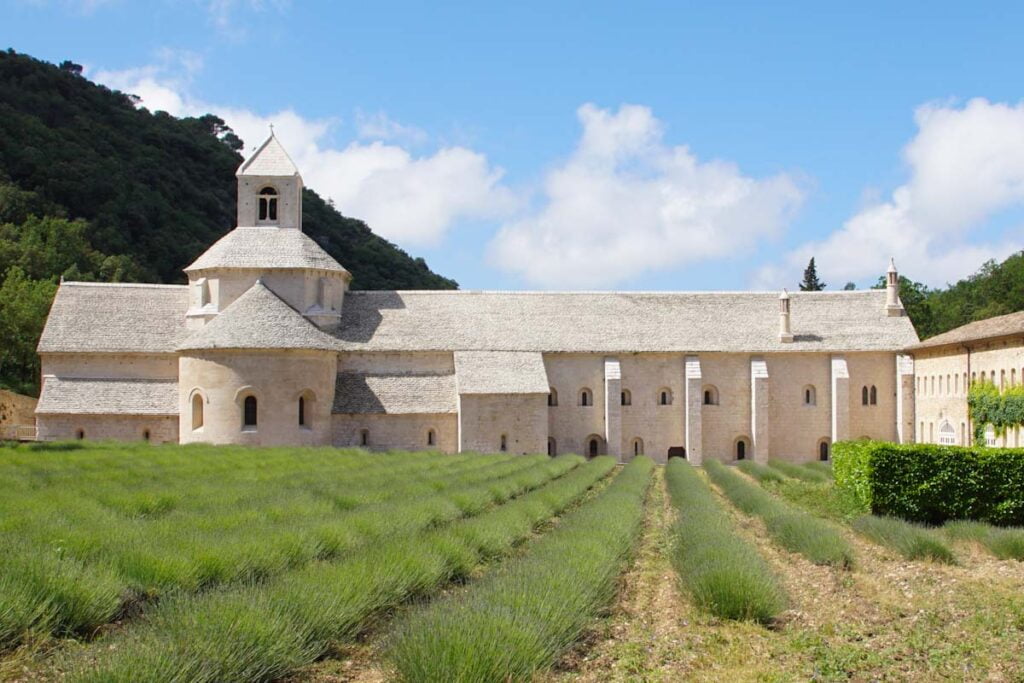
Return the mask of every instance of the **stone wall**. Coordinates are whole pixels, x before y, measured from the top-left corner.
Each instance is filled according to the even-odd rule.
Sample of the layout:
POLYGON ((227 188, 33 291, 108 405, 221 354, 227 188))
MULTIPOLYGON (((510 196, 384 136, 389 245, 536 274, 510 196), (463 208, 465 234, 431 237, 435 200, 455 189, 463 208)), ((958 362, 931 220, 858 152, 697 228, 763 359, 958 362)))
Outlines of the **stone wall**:
POLYGON ((459 436, 461 452, 474 452, 492 453, 501 451, 501 439, 504 434, 506 452, 522 454, 547 453, 548 419, 547 394, 488 395, 484 394, 459 396, 459 436))
MULTIPOLYGON (((972 428, 968 419, 967 395, 971 382, 984 378, 1003 388, 1021 383, 1024 379, 1024 338, 1012 338, 972 344, 970 354, 961 346, 922 350, 915 353, 915 381, 917 441, 924 443, 940 443, 943 436, 947 441, 951 433, 956 444, 967 445, 972 441, 972 428), (942 429, 947 421, 954 432, 943 434, 942 429)), ((1024 437, 1017 428, 996 439, 995 445, 1003 447, 1024 446, 1024 437)))
POLYGON ((379 353, 361 352, 348 352, 338 355, 338 372, 376 373, 403 373, 454 374, 454 354, 450 352, 383 352, 379 353))
POLYGON ((630 393, 631 405, 622 407, 622 452, 631 456, 633 451, 631 445, 634 439, 642 439, 645 453, 661 464, 666 462, 669 448, 685 446, 685 411, 684 358, 683 354, 620 354, 621 389, 630 393), (668 391, 670 401, 668 405, 660 405, 660 393, 662 389, 668 391))
POLYGON ((250 445, 325 445, 330 443, 332 431, 331 418, 337 364, 335 354, 324 352, 274 351, 245 352, 224 350, 187 352, 179 358, 179 384, 180 435, 182 443, 203 442, 250 445), (244 398, 249 395, 255 396, 258 403, 258 419, 256 428, 244 427, 242 423, 244 398), (204 400, 202 427, 193 430, 193 396, 198 393, 204 400), (304 396, 306 425, 300 426, 298 420, 298 398, 304 396))
POLYGON ((37 439, 41 441, 84 439, 99 440, 144 441, 148 430, 150 443, 178 443, 178 416, 99 415, 46 415, 44 419, 39 420, 37 439))
POLYGON ((62 377, 87 378, 176 379, 178 375, 178 354, 53 353, 41 354, 41 374, 62 377))
POLYGON ((0 390, 0 438, 16 438, 20 435, 16 428, 24 428, 23 436, 28 436, 36 423, 35 410, 38 399, 4 390, 0 390))
MULTIPOLYGON (((604 416, 605 394, 604 369, 604 356, 597 354, 544 354, 544 362, 550 386, 557 391, 557 405, 545 409, 546 433, 542 441, 543 449, 535 452, 547 452, 547 436, 553 437, 557 453, 562 454, 568 453, 587 454, 587 437, 599 436, 603 444, 605 431, 604 416), (581 405, 581 391, 588 388, 592 400, 588 406, 581 405)), ((626 430, 625 419, 626 411, 623 411, 623 430, 626 430)), ((603 446, 601 452, 606 450, 603 446)))
POLYGON ((394 415, 374 414, 348 415, 336 414, 332 416, 331 444, 341 447, 363 447, 373 450, 434 450, 447 453, 453 453, 458 451, 457 426, 457 416, 453 414, 394 415), (428 445, 428 433, 432 429, 435 433, 435 446, 428 445), (365 446, 362 440, 364 429, 367 438, 365 446))

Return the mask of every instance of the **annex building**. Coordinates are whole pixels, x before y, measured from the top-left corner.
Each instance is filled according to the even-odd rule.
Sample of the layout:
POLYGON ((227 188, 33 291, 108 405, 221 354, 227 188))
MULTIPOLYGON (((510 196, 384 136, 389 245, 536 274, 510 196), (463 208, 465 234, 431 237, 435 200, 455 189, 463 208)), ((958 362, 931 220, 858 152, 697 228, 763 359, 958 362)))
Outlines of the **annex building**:
MULTIPOLYGON (((911 348, 916 360, 917 376, 915 385, 918 441, 948 445, 971 445, 974 431, 968 414, 967 395, 971 384, 977 381, 989 381, 1001 390, 1024 383, 1024 311, 970 323, 930 338, 911 348)), ((999 436, 989 424, 985 437, 987 445, 995 447, 1019 447, 1024 445, 1020 428, 1014 428, 999 436)))
POLYGON ((189 285, 61 283, 40 342, 43 382, 36 415, 38 439, 116 439, 256 445, 327 445, 446 451, 611 454, 624 459, 643 452, 662 462, 672 455, 723 460, 780 458, 798 461, 829 457, 833 441, 858 437, 914 441, 914 362, 904 351, 919 341, 899 299, 896 269, 890 266, 887 289, 849 292, 712 292, 682 293, 600 292, 348 291, 352 275, 301 230, 302 178, 273 134, 238 170, 238 225, 185 269, 189 285))

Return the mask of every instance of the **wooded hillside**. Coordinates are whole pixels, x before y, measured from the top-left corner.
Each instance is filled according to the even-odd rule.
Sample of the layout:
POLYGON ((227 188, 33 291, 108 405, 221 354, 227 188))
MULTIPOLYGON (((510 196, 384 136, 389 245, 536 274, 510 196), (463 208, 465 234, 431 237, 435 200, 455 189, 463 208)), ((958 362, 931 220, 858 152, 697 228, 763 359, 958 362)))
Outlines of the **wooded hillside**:
MULTIPOLYGON (((214 115, 183 119, 138 108, 132 95, 112 91, 81 76, 81 68, 68 61, 56 66, 10 50, 0 53, 0 386, 34 394, 39 383, 35 347, 58 279, 184 283, 183 268, 235 225, 236 179, 242 141, 214 115)), ((364 222, 343 216, 309 188, 303 199, 304 231, 353 274, 352 289, 453 289, 458 283, 432 272, 422 258, 415 258, 373 233, 364 222)))

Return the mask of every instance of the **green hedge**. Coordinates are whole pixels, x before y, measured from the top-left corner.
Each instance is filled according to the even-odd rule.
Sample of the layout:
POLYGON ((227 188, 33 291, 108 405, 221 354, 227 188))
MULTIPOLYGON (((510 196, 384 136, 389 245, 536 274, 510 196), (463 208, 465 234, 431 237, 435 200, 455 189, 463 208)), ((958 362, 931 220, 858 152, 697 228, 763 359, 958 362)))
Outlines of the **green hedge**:
POLYGON ((1024 525, 1024 449, 1002 449, 911 444, 901 445, 885 442, 858 441, 835 443, 833 450, 835 485, 851 494, 874 514, 894 516, 910 521, 931 524, 941 524, 948 520, 967 519, 1002 525, 1024 525))

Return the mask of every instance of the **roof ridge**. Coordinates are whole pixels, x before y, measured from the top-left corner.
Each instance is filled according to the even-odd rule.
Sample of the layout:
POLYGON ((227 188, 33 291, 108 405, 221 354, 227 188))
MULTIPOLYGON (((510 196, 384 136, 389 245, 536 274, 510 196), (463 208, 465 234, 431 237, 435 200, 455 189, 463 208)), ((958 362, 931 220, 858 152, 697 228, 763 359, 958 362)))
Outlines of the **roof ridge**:
MULTIPOLYGON (((474 290, 421 289, 417 290, 352 290, 346 294, 366 295, 380 293, 447 295, 461 294, 466 295, 524 295, 529 296, 606 295, 626 296, 635 295, 651 296, 656 295, 672 296, 677 295, 705 295, 709 296, 732 295, 778 296, 778 291, 760 290, 474 290)), ((867 290, 853 290, 802 292, 791 292, 789 296, 842 296, 870 294, 876 296, 885 296, 885 289, 869 289, 867 290)))
POLYGON ((106 287, 122 287, 147 288, 187 289, 188 285, 182 285, 155 283, 110 282, 65 281, 60 283, 61 286, 106 287))

